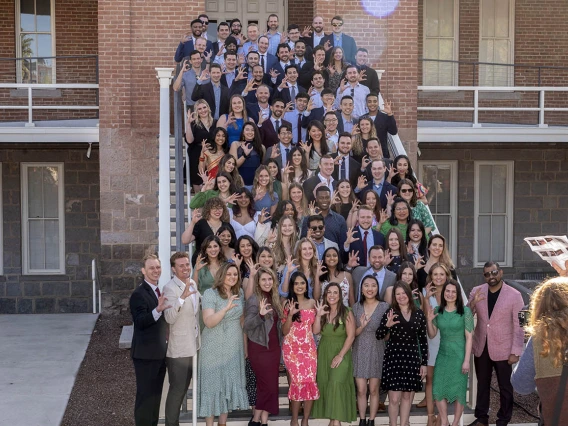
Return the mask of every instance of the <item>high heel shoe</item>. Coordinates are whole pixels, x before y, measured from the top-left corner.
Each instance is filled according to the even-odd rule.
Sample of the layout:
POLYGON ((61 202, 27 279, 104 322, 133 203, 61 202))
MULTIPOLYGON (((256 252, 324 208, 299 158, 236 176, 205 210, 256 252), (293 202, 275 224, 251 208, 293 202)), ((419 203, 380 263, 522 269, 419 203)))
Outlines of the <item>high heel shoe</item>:
POLYGON ((368 426, 368 424, 366 418, 365 419, 361 418, 359 424, 359 426, 368 426))
POLYGON ((436 426, 437 424, 437 418, 435 414, 430 414, 429 413, 428 418, 427 426, 436 426))
POLYGON ((367 422, 367 426, 375 426, 375 420, 373 419, 369 419, 367 422))

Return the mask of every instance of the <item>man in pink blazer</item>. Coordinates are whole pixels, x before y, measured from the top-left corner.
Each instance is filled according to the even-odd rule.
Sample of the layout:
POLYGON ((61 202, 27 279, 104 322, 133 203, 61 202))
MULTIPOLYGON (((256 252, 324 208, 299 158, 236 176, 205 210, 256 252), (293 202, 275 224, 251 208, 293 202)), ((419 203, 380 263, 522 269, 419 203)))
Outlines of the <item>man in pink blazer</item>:
POLYGON ((473 337, 473 346, 474 360, 478 383, 477 390, 477 403, 475 409, 476 420, 468 426, 474 426, 489 425, 488 419, 490 387, 493 368, 496 372, 500 393, 500 408, 497 414, 496 426, 506 426, 511 419, 513 408, 513 390, 510 380, 512 369, 512 365, 518 361, 524 346, 524 330, 519 326, 518 314, 524 305, 522 297, 518 291, 504 283, 502 279, 503 272, 497 263, 489 261, 484 266, 484 275, 486 283, 472 289, 469 298, 469 305, 474 315, 477 315, 477 322, 473 337))

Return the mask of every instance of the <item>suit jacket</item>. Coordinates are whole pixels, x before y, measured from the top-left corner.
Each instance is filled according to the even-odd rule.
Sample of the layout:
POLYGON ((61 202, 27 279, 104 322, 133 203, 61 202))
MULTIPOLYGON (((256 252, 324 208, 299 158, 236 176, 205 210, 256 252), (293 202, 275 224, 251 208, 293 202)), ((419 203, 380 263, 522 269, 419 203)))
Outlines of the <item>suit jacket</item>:
MULTIPOLYGON (((262 163, 266 165, 271 157, 272 153, 274 149, 277 149, 278 145, 279 144, 275 144, 267 149, 262 163)), ((282 164, 282 153, 280 152, 274 159, 278 164, 280 169, 282 169, 285 165, 282 164)), ((290 150, 295 146, 294 144, 290 144, 290 150)), ((288 161, 290 161, 290 157, 288 155, 288 161)))
POLYGON ((511 354, 520 356, 524 348, 524 330, 519 326, 518 312, 523 309, 524 303, 521 295, 518 291, 507 284, 503 283, 500 293, 490 318, 488 316, 487 296, 490 286, 486 283, 472 289, 469 298, 470 305, 477 292, 481 292, 482 300, 478 302, 472 310, 473 315, 477 315, 477 323, 473 335, 473 352, 476 357, 480 357, 487 342, 490 359, 494 361, 502 361, 507 360, 511 354))
MULTIPOLYGON (((321 181, 318 175, 316 174, 304 181, 303 186, 305 195, 308 202, 315 201, 315 197, 313 193, 316 187, 321 181)), ((337 180, 333 180, 332 185, 333 186, 332 190, 335 191, 337 187, 337 180)))
MULTIPOLYGON (((265 52, 265 75, 269 75, 268 76, 270 80, 269 73, 271 69, 275 69, 275 66, 279 61, 277 57, 267 52, 266 54, 265 52)), ((259 64, 261 64, 260 59, 259 57, 259 64)))
MULTIPOLYGON (((174 58, 175 62, 181 62, 185 56, 187 58, 194 49, 194 45, 193 38, 184 43, 180 42, 177 48, 174 58)), ((206 52, 212 52, 214 48, 211 41, 207 40, 206 47, 206 52)))
POLYGON ((394 115, 390 116, 387 114, 380 112, 379 111, 374 120, 377 136, 379 139, 383 153, 383 157, 390 158, 390 155, 388 147, 388 132, 392 135, 396 135, 398 131, 394 115))
POLYGON ((362 84, 368 87, 370 91, 378 94, 380 91, 380 83, 377 72, 372 68, 371 68, 366 65, 362 65, 364 66, 360 66, 361 71, 365 71, 366 76, 366 80, 361 81, 361 85, 362 84))
MULTIPOLYGON (((275 92, 274 94, 275 98, 279 98, 283 100, 285 104, 291 101, 294 101, 291 96, 289 88, 285 88, 280 91, 279 90, 275 88, 275 92)), ((302 87, 298 85, 297 86, 298 93, 306 93, 306 90, 302 87)))
POLYGON ((315 120, 319 121, 323 123, 324 117, 324 108, 323 106, 321 107, 312 109, 309 116, 305 117, 306 127, 311 121, 315 120))
MULTIPOLYGON (((353 236, 360 239, 351 243, 347 252, 344 252, 343 260, 345 264, 347 263, 349 254, 353 251, 355 252, 359 252, 359 258, 362 259, 361 254, 364 250, 363 241, 363 237, 360 232, 358 225, 354 230, 353 236)), ((385 247, 385 240, 383 235, 378 231, 371 228, 374 245, 379 245, 385 247)), ((368 268, 368 265, 360 265, 366 268, 368 268)), ((372 247, 368 244, 367 250, 372 247)), ((342 247, 343 252, 345 247, 342 247)), ((368 261, 368 255, 367 258, 368 261)))
MULTIPOLYGON (((384 301, 387 290, 389 287, 392 288, 396 281, 396 276, 397 275, 385 268, 385 274, 383 282, 378 284, 380 285, 379 298, 384 301)), ((361 284, 363 277, 369 268, 361 266, 355 268, 352 272, 353 282, 356 283, 355 296, 355 300, 359 300, 360 296, 361 288, 361 284)))
MULTIPOLYGON (((165 320, 170 326, 170 331, 166 356, 170 358, 193 357, 199 349, 201 340, 199 330, 199 302, 197 310, 194 309, 194 305, 190 295, 182 305, 179 300, 184 290, 185 286, 179 279, 174 278, 164 286, 163 292, 171 307, 164 311, 165 320)), ((197 291, 197 284, 191 279, 191 286, 197 291)), ((196 297, 200 298, 201 296, 198 292, 196 297)))
MULTIPOLYGON (((264 147, 268 148, 279 142, 278 134, 277 134, 273 124, 270 119, 266 119, 259 127, 261 137, 264 147)), ((284 123, 288 123, 291 127, 291 123, 285 120, 281 119, 281 125, 284 123)))
MULTIPOLYGON (((387 192, 392 191, 393 194, 398 194, 398 188, 389 183, 385 179, 381 190, 381 194, 379 194, 382 209, 385 209, 387 206, 387 195, 386 197, 387 192)), ((367 186, 363 189, 357 194, 363 203, 362 197, 362 193, 363 194, 368 190, 373 190, 373 182, 372 177, 367 186)))
MULTIPOLYGON (((215 97, 214 93, 213 84, 210 82, 202 85, 196 84, 192 94, 192 100, 196 101, 200 99, 206 100, 209 105, 211 109, 212 115, 214 115, 216 105, 215 104, 215 97)), ((219 111, 219 117, 225 114, 229 113, 229 106, 230 99, 228 86, 220 85, 221 91, 219 111)))
MULTIPOLYGON (((276 79, 276 83, 272 84, 272 87, 276 88, 280 85, 282 81, 285 76, 285 71, 282 67, 279 60, 277 60, 277 61, 273 66, 271 69, 274 69, 276 72, 280 73, 279 74, 276 79)), ((289 62, 290 65, 294 65, 295 63, 293 58, 289 62)))
MULTIPOLYGON (((238 88, 236 87, 240 87, 239 84, 242 80, 236 81, 234 78, 230 87, 228 84, 228 80, 227 82, 226 74, 223 74, 221 77, 221 85, 222 85, 229 88, 229 89, 233 89, 233 87, 238 88)), ((240 92, 236 92, 240 94, 242 92, 242 88, 240 92)), ((243 80, 245 83, 246 86, 246 79, 245 79, 243 80)), ((238 73, 235 73, 235 79, 237 74, 238 73)), ((244 88, 245 86, 243 86, 243 90, 244 88)), ((233 94, 231 91, 231 95, 233 94)))
MULTIPOLYGON (((312 31, 311 34, 307 37, 301 37, 301 38, 305 43, 307 48, 308 47, 315 48, 317 45, 318 44, 314 45, 314 36, 312 31)), ((322 39, 326 37, 325 33, 324 31, 324 36, 322 39)))
MULTIPOLYGON (((358 177, 362 174, 361 169, 361 164, 354 159, 350 155, 348 158, 349 170, 349 174, 348 178, 353 188, 357 185, 358 177)), ((340 169, 341 161, 340 164, 336 164, 334 167, 333 178, 339 180, 340 169)), ((332 154, 333 158, 337 158, 338 153, 332 154)))
MULTIPOLYGON (((346 61, 352 64, 356 64, 355 57, 357 50, 357 46, 355 41, 353 37, 343 34, 342 37, 342 47, 346 61)), ((332 47, 335 47, 334 42, 334 34, 329 34, 320 40, 320 45, 324 46, 329 39, 332 47)), ((332 48, 326 52, 326 58, 328 61, 331 54, 332 48)))
POLYGON ((131 357, 137 359, 156 360, 165 359, 167 348, 167 343, 166 338, 168 326, 163 314, 159 318, 157 322, 151 312, 158 306, 158 300, 156 295, 148 283, 144 281, 133 291, 129 303, 134 325, 134 330, 131 348, 131 357))
MULTIPOLYGON (((344 129, 344 125, 341 111, 337 110, 335 113, 338 120, 338 122, 337 129, 339 133, 341 133, 345 131, 344 129)), ((353 118, 355 117, 352 114, 352 118, 354 125, 357 124, 357 120, 353 118)))
MULTIPOLYGON (((373 179, 372 176, 371 163, 369 163, 366 168, 364 174, 368 181, 370 181, 373 179)), ((388 158, 383 157, 384 162, 385 160, 387 171, 392 165, 392 160, 388 158)))

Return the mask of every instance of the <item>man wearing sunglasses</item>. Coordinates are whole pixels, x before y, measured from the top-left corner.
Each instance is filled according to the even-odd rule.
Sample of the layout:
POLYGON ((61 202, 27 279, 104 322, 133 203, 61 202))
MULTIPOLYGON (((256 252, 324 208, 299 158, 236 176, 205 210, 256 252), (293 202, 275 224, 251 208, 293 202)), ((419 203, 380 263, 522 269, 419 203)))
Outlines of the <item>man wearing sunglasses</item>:
POLYGON ((500 407, 497 413, 496 426, 506 426, 511 420, 513 408, 513 388, 510 381, 512 370, 512 365, 518 361, 524 346, 524 330, 519 326, 518 314, 523 308, 524 304, 521 294, 502 280, 503 272, 500 268, 498 263, 490 261, 485 263, 483 273, 486 283, 472 289, 469 298, 469 307, 477 318, 477 323, 473 337, 473 346, 474 360, 477 379, 477 401, 475 409, 475 420, 469 426, 480 426, 489 424, 489 419, 490 387, 493 369, 496 373, 498 381, 500 394, 500 407))
POLYGON ((315 244, 317 253, 318 260, 322 260, 324 252, 329 248, 334 247, 339 251, 338 244, 324 237, 325 231, 325 225, 323 216, 316 214, 308 217, 308 238, 315 244))
POLYGON ((322 38, 319 44, 326 48, 328 59, 331 52, 332 48, 337 46, 342 48, 344 52, 344 56, 347 62, 354 64, 356 63, 355 58, 357 50, 357 46, 354 38, 343 33, 343 19, 339 16, 334 16, 331 21, 332 29, 332 33, 322 38))

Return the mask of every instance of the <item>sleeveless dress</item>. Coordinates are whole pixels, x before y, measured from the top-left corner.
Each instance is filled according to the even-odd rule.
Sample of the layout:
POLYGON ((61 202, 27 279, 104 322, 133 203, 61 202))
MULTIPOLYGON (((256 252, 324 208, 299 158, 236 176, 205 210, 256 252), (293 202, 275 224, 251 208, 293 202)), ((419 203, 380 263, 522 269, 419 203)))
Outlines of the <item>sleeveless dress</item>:
MULTIPOLYGON (((451 403, 457 400, 460 404, 465 405, 468 380, 468 374, 462 374, 462 364, 464 360, 466 340, 465 337, 465 331, 472 332, 474 327, 473 315, 471 311, 468 307, 464 307, 464 315, 459 315, 456 310, 449 312, 445 311, 434 318, 433 323, 439 330, 440 338, 440 345, 436 361, 436 367, 434 371, 433 384, 433 394, 434 400, 439 401, 444 399, 451 403)), ((438 312, 438 307, 434 312, 438 312)))
POLYGON ((244 120, 243 118, 239 118, 237 119, 236 119, 235 123, 228 126, 227 125, 228 142, 229 148, 233 142, 239 140, 244 124, 244 120))
MULTIPOLYGON (((248 409, 248 400, 245 385, 245 370, 243 334, 240 322, 244 307, 244 294, 240 289, 239 298, 234 302, 238 305, 226 313, 222 320, 213 328, 205 328, 202 333, 202 338, 200 354, 198 358, 199 370, 198 417, 218 416, 236 409, 248 409)), ((203 295, 202 304, 202 309, 213 309, 217 312, 224 308, 228 300, 221 298, 217 289, 207 289, 203 295)))
MULTIPOLYGON (((253 149, 250 153, 250 157, 246 159, 243 164, 239 168, 239 173, 243 179, 244 185, 252 185, 253 183, 254 177, 256 170, 261 164, 261 159, 260 155, 257 151, 253 149)), ((237 151, 237 157, 239 158, 244 156, 244 151, 240 146, 237 151)))
MULTIPOLYGON (((316 381, 317 365, 317 352, 312 330, 312 326, 315 320, 315 310, 300 310, 300 318, 301 322, 293 322, 289 332, 283 339, 282 348, 284 363, 289 374, 291 382, 288 393, 288 398, 293 401, 317 400, 320 396, 316 381)), ((284 324, 289 311, 285 310, 282 322, 284 324)))
MULTIPOLYGON (((369 321, 359 336, 356 336, 353 345, 353 377, 369 379, 372 378, 382 378, 382 373, 383 361, 385 346, 384 340, 376 339, 375 333, 380 325, 383 315, 389 308, 389 303, 380 301, 373 312, 369 321)), ((355 303, 353 310, 357 328, 361 325, 360 317, 365 313, 364 306, 359 303, 355 303)))
MULTIPOLYGON (((436 335, 432 340, 429 336, 427 336, 428 344, 428 363, 427 365, 432 367, 435 366, 436 360, 440 345, 440 332, 439 329, 436 335)), ((438 305, 437 300, 435 296, 430 296, 428 300, 429 304, 433 309, 437 309, 438 305)), ((423 290, 423 295, 426 296, 426 287, 423 290)))
POLYGON ((331 361, 341 350, 347 337, 345 323, 343 321, 334 331, 334 325, 329 323, 324 325, 321 331, 321 338, 318 348, 317 373, 317 382, 320 393, 320 398, 314 402, 312 413, 313 418, 319 418, 332 419, 350 423, 356 420, 357 416, 352 356, 351 349, 347 352, 338 367, 331 369, 331 361))
MULTIPOLYGON (((339 283, 340 289, 341 287, 342 299, 343 303, 345 307, 349 308, 349 287, 350 285, 346 277, 345 272, 343 274, 343 280, 339 283)), ((326 280, 325 280, 322 285, 322 296, 320 301, 323 301, 323 295, 326 288, 329 285, 330 281, 326 280)), ((335 282, 337 281, 332 281, 335 282)))

